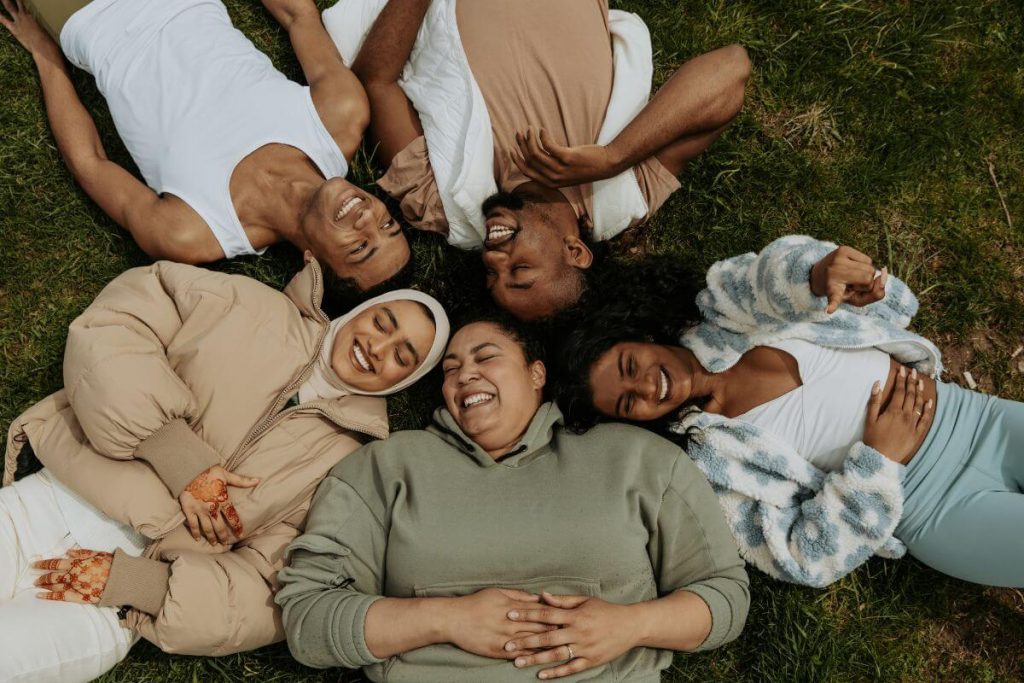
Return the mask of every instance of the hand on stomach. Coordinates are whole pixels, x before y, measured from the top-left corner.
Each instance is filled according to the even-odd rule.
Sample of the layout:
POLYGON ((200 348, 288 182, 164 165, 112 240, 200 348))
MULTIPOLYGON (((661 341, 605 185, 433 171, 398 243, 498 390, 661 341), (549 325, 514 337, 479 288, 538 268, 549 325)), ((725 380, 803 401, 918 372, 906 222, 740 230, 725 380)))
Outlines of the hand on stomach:
POLYGON ((920 374, 896 361, 891 359, 889 372, 884 389, 877 384, 873 389, 869 402, 863 441, 893 461, 906 464, 913 458, 928 434, 935 412, 937 398, 935 380, 920 374))

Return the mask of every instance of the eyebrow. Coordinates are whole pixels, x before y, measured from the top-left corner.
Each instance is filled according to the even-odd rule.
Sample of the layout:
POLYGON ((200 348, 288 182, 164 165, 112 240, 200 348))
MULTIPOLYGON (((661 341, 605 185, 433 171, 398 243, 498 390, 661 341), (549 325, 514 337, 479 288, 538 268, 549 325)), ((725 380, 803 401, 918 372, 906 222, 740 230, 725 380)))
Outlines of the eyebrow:
MULTIPOLYGON (((623 398, 623 394, 620 393, 615 406, 615 415, 621 417, 623 414, 622 408, 623 398)), ((624 354, 620 351, 618 355, 618 371, 620 379, 623 379, 624 375, 623 370, 623 358, 624 354)))
POLYGON ((355 262, 356 264, 360 264, 364 263, 373 256, 377 253, 378 249, 377 247, 372 247, 367 253, 364 257, 360 259, 355 262))

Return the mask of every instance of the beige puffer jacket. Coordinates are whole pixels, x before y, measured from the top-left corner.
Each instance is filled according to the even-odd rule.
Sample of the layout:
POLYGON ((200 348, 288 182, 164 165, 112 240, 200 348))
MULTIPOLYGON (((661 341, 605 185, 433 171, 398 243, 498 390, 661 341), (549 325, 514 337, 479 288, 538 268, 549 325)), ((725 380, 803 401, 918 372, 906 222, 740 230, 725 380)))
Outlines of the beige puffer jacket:
POLYGON ((371 437, 386 438, 388 431, 385 399, 353 396, 331 401, 313 401, 282 410, 309 374, 325 340, 328 320, 321 310, 321 270, 313 261, 281 292, 251 279, 169 262, 129 270, 110 283, 70 328, 64 360, 65 388, 31 407, 11 424, 5 457, 7 476, 12 476, 17 455, 27 439, 48 471, 94 506, 152 539, 141 559, 117 552, 102 604, 132 605, 127 622, 165 651, 202 655, 225 655, 282 640, 284 635, 273 597, 286 546, 300 533, 315 488, 332 466, 371 437), (240 474, 261 479, 254 489, 231 488, 230 494, 244 527, 242 540, 230 547, 194 540, 185 528, 177 495, 201 470, 218 463, 240 474))

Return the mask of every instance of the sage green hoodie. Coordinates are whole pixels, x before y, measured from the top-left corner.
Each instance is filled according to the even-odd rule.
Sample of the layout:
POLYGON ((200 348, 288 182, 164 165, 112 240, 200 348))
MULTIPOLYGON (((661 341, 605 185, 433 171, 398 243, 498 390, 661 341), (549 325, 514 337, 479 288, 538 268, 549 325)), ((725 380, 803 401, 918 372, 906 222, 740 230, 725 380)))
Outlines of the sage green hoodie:
MULTIPOLYGON (((278 574, 282 587, 277 595, 291 652, 301 662, 313 667, 363 667, 373 681, 534 681, 540 668, 516 669, 511 662, 474 655, 447 644, 424 647, 382 661, 370 652, 364 640, 364 618, 371 604, 382 597, 463 596, 491 586, 594 596, 613 603, 637 603, 678 590, 693 591, 710 606, 713 629, 700 649, 710 649, 736 638, 743 626, 749 605, 748 578, 713 491, 701 472, 677 446, 651 432, 623 424, 603 424, 580 436, 563 430, 560 410, 552 403, 542 404, 516 449, 497 461, 466 437, 443 407, 434 413, 435 424, 424 431, 398 432, 387 440, 370 443, 338 464, 317 490, 304 533, 290 545, 291 565, 278 574)), ((636 648, 608 664, 565 679, 575 681, 656 681, 673 659, 670 651, 636 648)))

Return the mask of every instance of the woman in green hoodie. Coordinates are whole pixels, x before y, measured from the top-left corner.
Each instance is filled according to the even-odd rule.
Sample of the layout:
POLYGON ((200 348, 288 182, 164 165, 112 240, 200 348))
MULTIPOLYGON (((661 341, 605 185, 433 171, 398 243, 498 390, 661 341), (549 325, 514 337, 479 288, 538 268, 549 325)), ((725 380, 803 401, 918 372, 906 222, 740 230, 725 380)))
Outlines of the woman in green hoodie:
POLYGON ((672 660, 671 650, 708 650, 734 639, 743 627, 749 603, 747 576, 712 490, 700 472, 677 446, 644 430, 621 424, 604 424, 580 436, 565 431, 556 405, 542 402, 546 368, 522 333, 510 324, 486 321, 466 325, 452 338, 444 357, 444 401, 427 430, 400 432, 341 462, 318 488, 304 534, 290 546, 291 565, 280 573, 281 591, 277 594, 292 655, 311 667, 364 667, 371 680, 448 681, 517 681, 555 678, 586 671, 578 680, 655 681, 672 660))

